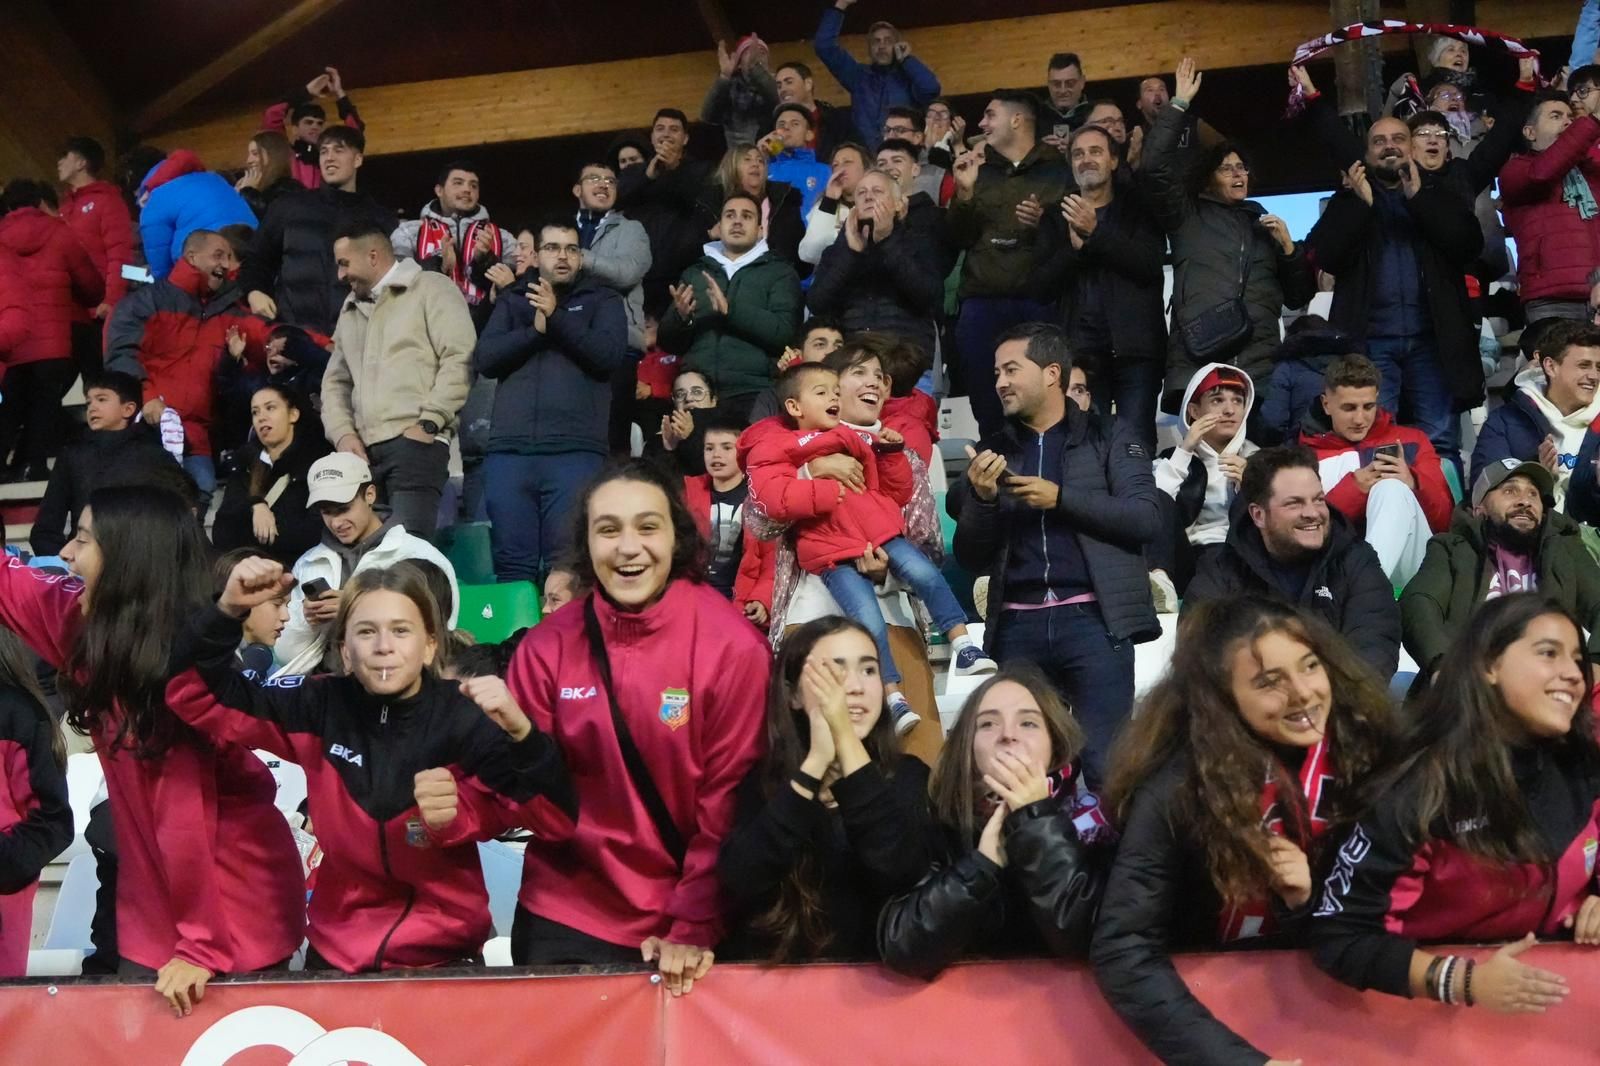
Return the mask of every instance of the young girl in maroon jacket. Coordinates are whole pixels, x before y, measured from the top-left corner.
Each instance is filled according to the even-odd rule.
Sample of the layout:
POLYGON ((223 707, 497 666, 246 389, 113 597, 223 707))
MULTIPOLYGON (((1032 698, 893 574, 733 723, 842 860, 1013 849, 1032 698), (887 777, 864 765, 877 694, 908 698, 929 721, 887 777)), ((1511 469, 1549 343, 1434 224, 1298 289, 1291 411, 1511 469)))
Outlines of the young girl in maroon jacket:
POLYGON ((79 517, 76 535, 60 552, 76 578, 48 575, 8 558, 0 568, 0 623, 17 632, 41 658, 58 669, 69 725, 91 736, 105 772, 119 864, 116 892, 117 935, 123 975, 150 976, 178 1013, 188 1013, 212 975, 283 966, 302 942, 305 879, 288 823, 274 805, 275 785, 266 765, 243 745, 209 743, 180 722, 165 705, 168 654, 183 619, 211 598, 204 532, 187 504, 173 493, 146 486, 97 489, 79 517))
POLYGON ((703 544, 677 482, 649 461, 624 459, 603 469, 579 506, 574 540, 579 573, 595 590, 531 629, 515 654, 507 678, 511 693, 538 727, 556 737, 575 782, 582 815, 572 840, 556 847, 530 842, 512 937, 512 958, 519 964, 655 962, 673 995, 687 992, 709 969, 724 925, 724 903, 716 873, 718 850, 733 820, 736 788, 759 757, 770 659, 765 641, 733 605, 701 580, 703 544))
POLYGON ((803 363, 782 373, 776 393, 793 428, 764 434, 749 454, 748 471, 758 507, 772 520, 794 522, 798 566, 820 578, 843 612, 871 630, 879 647, 890 709, 898 732, 910 731, 920 720, 899 688, 901 677, 893 662, 887 628, 871 581, 854 565, 866 551, 882 548, 891 572, 911 586, 952 644, 954 675, 993 673, 997 666, 967 634, 965 614, 936 567, 906 538, 902 509, 912 496, 913 478, 900 433, 885 426, 874 438, 839 423, 839 374, 823 365, 803 363), (842 453, 862 464, 861 486, 847 489, 842 483, 802 476, 809 461, 842 453))
POLYGON ((1568 990, 1563 977, 1518 959, 1541 937, 1572 936, 1579 944, 1600 945, 1600 903, 1595 876, 1600 837, 1600 752, 1589 698, 1592 678, 1581 626, 1558 605, 1529 592, 1489 601, 1443 660, 1436 680, 1398 747, 1402 757, 1375 783, 1368 811, 1343 844, 1323 887, 1311 926, 1315 959, 1323 969, 1354 987, 1512 1013, 1539 1012, 1562 1002, 1568 990), (1486 958, 1424 951, 1419 943, 1445 940, 1512 941, 1486 958))
POLYGON ((59 729, 47 712, 31 667, 15 634, 0 628, 0 980, 25 976, 33 915, 33 901, 40 871, 71 843, 74 824, 64 774, 65 753, 59 729))
POLYGON ((346 676, 281 679, 259 687, 232 665, 242 619, 293 584, 280 563, 256 556, 237 563, 217 603, 194 616, 174 667, 184 669, 166 689, 174 713, 216 740, 264 748, 306 769, 310 809, 324 856, 309 906, 307 968, 335 968, 349 973, 444 965, 478 959, 491 925, 477 843, 521 825, 552 841, 570 835, 575 811, 570 783, 554 741, 532 725, 497 677, 480 677, 453 685, 434 673, 445 625, 420 569, 408 563, 358 574, 345 589, 333 629, 346 676))

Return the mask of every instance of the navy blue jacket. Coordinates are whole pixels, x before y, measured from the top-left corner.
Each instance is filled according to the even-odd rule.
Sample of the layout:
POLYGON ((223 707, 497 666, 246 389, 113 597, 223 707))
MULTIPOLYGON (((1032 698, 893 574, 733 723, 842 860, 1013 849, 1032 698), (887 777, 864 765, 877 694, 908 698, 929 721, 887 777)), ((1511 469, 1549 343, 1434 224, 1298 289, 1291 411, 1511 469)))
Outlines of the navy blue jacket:
POLYGON ((529 455, 574 452, 607 453, 612 371, 622 364, 627 350, 628 326, 624 301, 618 293, 581 274, 568 291, 560 294, 544 334, 534 330, 535 311, 525 296, 539 275, 531 270, 501 294, 473 353, 474 371, 497 381, 487 452, 529 455))
MULTIPOLYGON (((1537 461, 1541 442, 1554 431, 1545 416, 1519 387, 1512 386, 1513 391, 1504 403, 1489 414, 1478 436, 1471 458, 1470 486, 1486 466, 1506 458, 1514 458, 1525 461, 1537 461)), ((1595 476, 1592 462, 1600 448, 1595 429, 1591 427, 1585 436, 1573 475, 1573 489, 1576 490, 1580 471, 1586 472, 1587 493, 1593 496, 1595 489, 1595 476)))

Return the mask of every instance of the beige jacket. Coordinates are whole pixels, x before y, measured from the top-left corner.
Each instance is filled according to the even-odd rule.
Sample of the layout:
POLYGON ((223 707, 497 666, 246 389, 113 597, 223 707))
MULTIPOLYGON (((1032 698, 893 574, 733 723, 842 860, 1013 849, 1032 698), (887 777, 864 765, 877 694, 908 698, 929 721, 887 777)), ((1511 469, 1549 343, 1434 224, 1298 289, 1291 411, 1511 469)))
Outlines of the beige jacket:
POLYGON ((358 300, 353 294, 345 299, 334 334, 334 346, 322 383, 322 420, 328 439, 335 443, 352 431, 368 446, 392 439, 420 420, 428 419, 440 425, 440 440, 448 439, 455 427, 457 413, 465 402, 470 384, 470 360, 477 338, 465 298, 447 275, 424 271, 411 259, 399 261, 372 302, 358 300))

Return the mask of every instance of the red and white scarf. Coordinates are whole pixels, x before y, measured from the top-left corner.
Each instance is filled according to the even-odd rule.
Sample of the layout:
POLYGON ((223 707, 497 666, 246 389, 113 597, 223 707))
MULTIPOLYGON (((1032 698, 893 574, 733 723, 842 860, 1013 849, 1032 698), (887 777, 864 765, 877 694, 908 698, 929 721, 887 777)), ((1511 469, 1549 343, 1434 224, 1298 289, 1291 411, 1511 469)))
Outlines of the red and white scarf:
MULTIPOLYGON (((1307 752, 1298 780, 1306 802, 1303 809, 1297 805, 1280 803, 1278 792, 1284 768, 1274 759, 1268 766, 1261 797, 1262 826, 1271 834, 1289 839, 1302 849, 1309 852, 1310 844, 1326 832, 1331 823, 1319 813, 1325 790, 1335 776, 1328 739, 1324 736, 1307 752), (1291 817, 1296 823, 1286 827, 1285 821, 1291 817)), ((1276 930, 1269 896, 1243 904, 1225 905, 1219 920, 1219 941, 1224 944, 1266 935, 1276 930)))
MULTIPOLYGON (((487 289, 481 289, 473 280, 471 266, 476 250, 478 233, 487 232, 495 262, 501 261, 502 249, 500 229, 489 218, 468 222, 456 243, 456 258, 451 277, 471 305, 478 305, 487 295, 487 289)), ((417 237, 415 258, 420 262, 440 253, 446 237, 452 234, 451 228, 444 220, 425 216, 421 220, 417 237)))

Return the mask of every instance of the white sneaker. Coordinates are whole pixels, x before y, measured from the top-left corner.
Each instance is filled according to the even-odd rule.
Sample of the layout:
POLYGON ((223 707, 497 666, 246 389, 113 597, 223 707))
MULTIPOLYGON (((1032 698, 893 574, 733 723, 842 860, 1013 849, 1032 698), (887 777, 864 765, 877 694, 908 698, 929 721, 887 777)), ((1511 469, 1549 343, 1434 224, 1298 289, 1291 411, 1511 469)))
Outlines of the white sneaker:
POLYGON ((1179 599, 1173 582, 1164 570, 1157 569, 1149 572, 1150 589, 1156 614, 1177 614, 1179 609, 1179 599))

